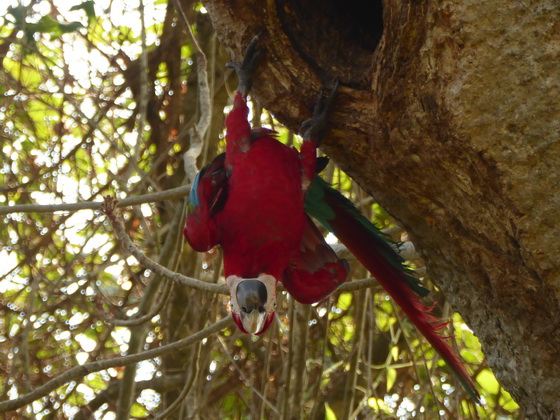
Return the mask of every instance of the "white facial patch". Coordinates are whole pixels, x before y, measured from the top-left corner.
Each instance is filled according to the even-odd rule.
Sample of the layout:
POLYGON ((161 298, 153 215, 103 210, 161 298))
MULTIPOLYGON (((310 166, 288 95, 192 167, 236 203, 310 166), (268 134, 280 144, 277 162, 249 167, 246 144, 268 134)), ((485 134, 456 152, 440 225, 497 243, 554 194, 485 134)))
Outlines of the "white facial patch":
POLYGON ((274 277, 270 275, 265 273, 261 273, 257 278, 266 286, 268 298, 267 305, 267 314, 274 312, 276 308, 276 289, 277 281, 274 277))

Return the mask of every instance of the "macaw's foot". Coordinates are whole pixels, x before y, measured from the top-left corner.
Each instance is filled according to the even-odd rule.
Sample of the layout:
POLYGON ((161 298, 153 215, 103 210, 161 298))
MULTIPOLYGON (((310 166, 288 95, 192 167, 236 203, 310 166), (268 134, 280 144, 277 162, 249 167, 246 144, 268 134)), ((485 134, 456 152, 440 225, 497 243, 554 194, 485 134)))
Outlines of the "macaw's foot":
POLYGON ((301 131, 303 135, 304 140, 311 140, 316 142, 317 146, 320 145, 326 126, 328 113, 330 110, 335 99, 339 84, 339 80, 337 78, 328 99, 325 98, 323 88, 319 93, 316 105, 315 105, 312 118, 304 121, 301 127, 301 131))
POLYGON ((232 68, 236 71, 239 80, 238 91, 240 91, 245 98, 252 88, 254 72, 257 66, 259 59, 263 52, 263 49, 257 49, 257 45, 260 37, 260 34, 254 37, 246 49, 242 63, 232 62, 227 63, 227 67, 232 68))

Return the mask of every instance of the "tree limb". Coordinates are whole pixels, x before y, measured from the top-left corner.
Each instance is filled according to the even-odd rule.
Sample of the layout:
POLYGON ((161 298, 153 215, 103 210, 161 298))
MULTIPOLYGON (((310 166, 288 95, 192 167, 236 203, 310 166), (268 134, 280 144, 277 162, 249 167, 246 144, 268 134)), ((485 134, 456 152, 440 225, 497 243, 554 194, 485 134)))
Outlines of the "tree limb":
POLYGON ((195 49, 198 89, 200 112, 200 117, 198 122, 195 127, 189 129, 189 133, 191 141, 190 147, 184 155, 184 164, 185 170, 191 182, 193 182, 198 171, 196 161, 202 150, 203 140, 211 121, 212 111, 210 90, 208 81, 207 66, 207 59, 194 34, 190 23, 179 1, 180 0, 174 0, 174 5, 184 22, 188 34, 195 49))
POLYGON ((199 280, 188 277, 170 270, 162 266, 146 256, 139 250, 126 233, 122 222, 115 212, 117 205, 117 201, 111 197, 106 197, 102 209, 109 219, 115 233, 125 249, 139 261, 143 266, 164 277, 168 278, 181 285, 209 292, 224 294, 229 294, 227 286, 220 284, 207 283, 199 280))
POLYGON ((103 316, 103 320, 108 323, 112 325, 119 326, 124 326, 129 327, 141 325, 146 323, 159 314, 161 310, 168 300, 172 289, 173 282, 168 280, 164 285, 163 289, 160 293, 160 299, 151 310, 147 313, 143 315, 138 313, 133 315, 127 319, 120 319, 112 318, 107 316, 103 316))
POLYGON ((192 389, 192 387, 200 372, 198 362, 200 359, 200 353, 202 348, 199 344, 197 351, 197 356, 195 360, 196 367, 195 371, 190 374, 188 378, 183 381, 184 386, 176 399, 166 408, 156 416, 154 420, 160 420, 168 418, 168 416, 179 408, 189 394, 192 389))
MULTIPOLYGON (((175 272, 180 253, 182 240, 181 233, 181 226, 184 222, 185 204, 183 199, 181 205, 174 216, 172 222, 171 227, 166 237, 158 259, 158 264, 163 267, 167 267, 175 272)), ((130 409, 135 391, 136 365, 130 365, 125 368, 123 378, 121 382, 118 404, 116 411, 117 417, 123 420, 127 420, 130 415, 130 409)), ((138 317, 149 313, 153 306, 158 307, 154 303, 158 290, 160 290, 164 277, 155 272, 150 277, 150 279, 144 291, 138 306, 138 317)), ((131 337, 129 342, 128 353, 129 355, 141 352, 145 341, 149 326, 142 324, 130 328, 131 337)), ((168 280, 163 283, 172 283, 168 280)), ((159 302, 163 301, 163 297, 159 302)))
POLYGON ((190 336, 176 342, 147 351, 131 355, 86 364, 72 368, 37 388, 35 390, 16 399, 0 402, 0 412, 10 411, 19 408, 45 396, 52 391, 66 383, 72 380, 83 377, 91 373, 115 367, 128 365, 161 356, 184 348, 226 328, 231 324, 231 317, 226 317, 190 336))
MULTIPOLYGON (((8 206, 0 206, 0 215, 15 213, 50 213, 64 211, 76 211, 88 209, 91 210, 98 210, 103 206, 103 201, 89 201, 85 202, 40 205, 38 204, 24 204, 8 206)), ((183 185, 183 186, 163 191, 125 198, 117 203, 117 207, 125 207, 142 204, 181 198, 187 196, 191 187, 190 185, 183 185)))
MULTIPOLYGON (((88 404, 81 407, 81 411, 75 415, 75 420, 86 420, 93 417, 93 413, 97 410, 104 404, 112 401, 118 396, 121 379, 116 381, 111 382, 108 387, 101 392, 92 400, 88 404)), ((136 383, 136 391, 139 392, 146 389, 152 389, 157 392, 161 393, 178 388, 185 382, 185 376, 182 372, 181 374, 169 375, 153 378, 149 380, 140 381, 136 383)))
MULTIPOLYGON (((111 222, 114 231, 124 248, 139 261, 142 265, 156 273, 186 287, 191 287, 200 290, 222 294, 229 294, 228 287, 222 284, 207 283, 172 271, 150 259, 141 252, 126 233, 122 222, 115 213, 115 209, 119 202, 110 197, 106 197, 102 210, 107 216, 111 222)), ((369 278, 342 284, 337 290, 345 292, 359 290, 377 285, 377 281, 373 278, 369 278)), ((283 290, 280 284, 278 290, 283 290)))

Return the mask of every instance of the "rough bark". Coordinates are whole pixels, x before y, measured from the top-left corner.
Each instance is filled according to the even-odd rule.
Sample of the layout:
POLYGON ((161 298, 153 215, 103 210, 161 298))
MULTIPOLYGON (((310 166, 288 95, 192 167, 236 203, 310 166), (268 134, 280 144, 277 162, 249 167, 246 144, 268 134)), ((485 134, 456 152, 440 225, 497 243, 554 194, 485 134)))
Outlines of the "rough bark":
POLYGON ((553 418, 560 417, 560 332, 560 276, 560 229, 556 222, 560 217, 560 65, 560 8, 555 1, 458 0, 437 2, 394 0, 384 3, 382 32, 378 18, 379 5, 354 2, 277 0, 259 1, 205 0, 218 35, 237 60, 252 36, 266 29, 262 39, 267 52, 258 70, 253 92, 260 102, 290 128, 295 129, 309 116, 317 91, 340 77, 341 89, 323 149, 405 226, 427 262, 431 276, 479 337, 489 363, 498 378, 530 417, 553 418))

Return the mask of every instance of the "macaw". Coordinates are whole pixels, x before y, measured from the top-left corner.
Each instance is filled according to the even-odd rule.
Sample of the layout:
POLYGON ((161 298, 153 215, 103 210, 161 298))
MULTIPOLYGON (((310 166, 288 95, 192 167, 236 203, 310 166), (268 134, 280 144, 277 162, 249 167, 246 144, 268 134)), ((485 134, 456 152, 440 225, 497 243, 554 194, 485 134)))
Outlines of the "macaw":
POLYGON ((311 217, 335 235, 374 276, 449 365, 471 396, 478 401, 478 393, 470 376, 454 351, 436 331, 443 326, 417 298, 428 293, 394 249, 394 244, 354 207, 352 203, 316 174, 326 165, 325 158, 316 158, 316 151, 326 124, 326 117, 336 94, 337 82, 327 101, 321 92, 311 119, 302 124, 304 142, 300 151, 280 143, 275 137, 275 132, 265 128, 251 128, 248 119, 247 97, 252 85, 252 77, 262 50, 257 50, 258 36, 248 46, 242 63, 232 63, 239 77, 239 85, 233 101, 233 107, 226 118, 226 150, 200 171, 194 181, 189 197, 184 235, 194 251, 205 252, 217 245, 222 246, 226 283, 230 290, 232 318, 241 332, 261 335, 269 328, 275 316, 277 282, 281 283, 294 299, 305 304, 315 303, 325 298, 347 279, 349 270, 346 261, 340 259, 325 241, 311 217))

